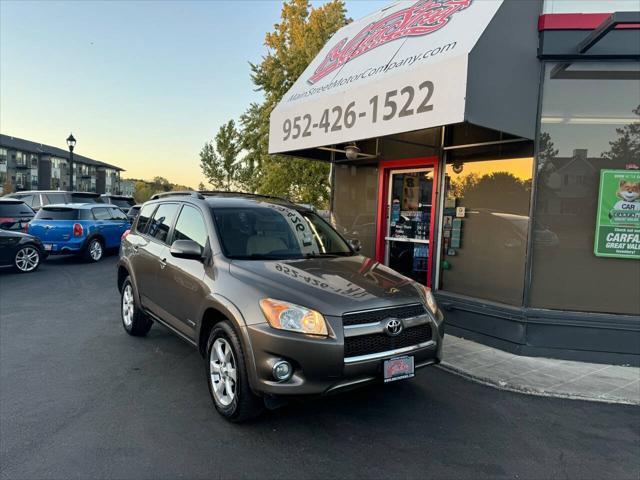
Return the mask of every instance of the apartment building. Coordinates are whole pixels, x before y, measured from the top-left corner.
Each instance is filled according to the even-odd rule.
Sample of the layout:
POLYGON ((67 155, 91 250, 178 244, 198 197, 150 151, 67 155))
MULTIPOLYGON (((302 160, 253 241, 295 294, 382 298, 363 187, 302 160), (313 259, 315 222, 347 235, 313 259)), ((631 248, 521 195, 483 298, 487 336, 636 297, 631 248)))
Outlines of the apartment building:
MULTIPOLYGON (((38 189, 42 190, 55 189, 65 190, 69 188, 69 151, 64 149, 32 141, 6 135, 0 134, 0 193, 9 184, 11 191, 32 190, 38 189)), ((74 153, 74 190, 101 193, 120 194, 120 173, 123 169, 113 165, 80 155, 74 153)))

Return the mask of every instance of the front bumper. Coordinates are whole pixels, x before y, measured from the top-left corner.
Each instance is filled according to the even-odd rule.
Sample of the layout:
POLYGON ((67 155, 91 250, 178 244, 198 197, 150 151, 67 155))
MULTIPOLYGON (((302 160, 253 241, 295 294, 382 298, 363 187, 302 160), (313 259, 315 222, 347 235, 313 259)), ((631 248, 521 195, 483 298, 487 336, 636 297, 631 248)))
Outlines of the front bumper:
POLYGON ((266 323, 246 327, 246 333, 254 355, 255 365, 255 376, 252 380, 252 386, 257 393, 271 395, 310 395, 325 394, 375 381, 382 381, 383 377, 382 368, 384 360, 398 356, 413 355, 415 369, 441 362, 444 328, 441 311, 435 316, 425 315, 431 328, 431 337, 406 346, 352 356, 345 358, 345 337, 350 335, 347 329, 343 329, 341 317, 325 317, 330 327, 331 337, 321 338, 273 329, 266 323), (291 363, 294 370, 292 377, 284 382, 279 382, 274 379, 272 372, 273 364, 284 359, 291 363))

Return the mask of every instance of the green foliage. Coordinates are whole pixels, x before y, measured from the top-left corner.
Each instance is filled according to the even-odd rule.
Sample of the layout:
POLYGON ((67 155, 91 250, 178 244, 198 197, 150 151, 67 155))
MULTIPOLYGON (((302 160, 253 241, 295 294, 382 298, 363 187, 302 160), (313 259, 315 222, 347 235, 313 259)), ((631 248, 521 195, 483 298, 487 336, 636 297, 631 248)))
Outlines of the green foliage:
POLYGON ((251 65, 251 78, 257 90, 262 91, 264 96, 262 103, 251 103, 239 120, 240 130, 238 137, 238 145, 243 154, 243 159, 230 164, 237 167, 225 171, 224 155, 220 152, 216 141, 216 149, 209 142, 201 153, 201 164, 207 159, 206 165, 217 165, 212 171, 204 171, 208 181, 222 179, 222 184, 231 187, 240 187, 253 192, 287 197, 294 201, 313 204, 320 208, 327 208, 329 196, 329 175, 330 167, 328 163, 268 154, 269 117, 273 109, 335 32, 347 23, 345 3, 341 0, 333 0, 317 8, 311 8, 309 0, 287 0, 283 3, 280 22, 274 25, 274 30, 266 34, 265 45, 268 50, 260 63, 251 65), (221 170, 230 175, 220 175, 221 170), (217 149, 218 157, 213 156, 217 149))
POLYGON ((190 187, 169 182, 165 177, 157 176, 150 181, 135 179, 131 179, 135 181, 134 199, 135 199, 137 203, 142 203, 148 200, 154 194, 163 192, 181 190, 191 190, 190 187))
MULTIPOLYGON (((601 154, 603 158, 613 161, 627 162, 636 161, 640 158, 640 122, 635 121, 628 124, 621 128, 615 128, 618 138, 613 141, 609 142, 610 146, 610 150, 601 154)), ((640 105, 632 111, 634 115, 640 116, 640 105)))
POLYGON ((241 150, 238 131, 237 131, 234 120, 230 120, 220 128, 215 138, 215 147, 213 142, 206 143, 200 153, 200 164, 204 175, 208 182, 216 189, 230 190, 238 181, 238 177, 242 167, 241 162, 239 162, 238 156, 241 150))

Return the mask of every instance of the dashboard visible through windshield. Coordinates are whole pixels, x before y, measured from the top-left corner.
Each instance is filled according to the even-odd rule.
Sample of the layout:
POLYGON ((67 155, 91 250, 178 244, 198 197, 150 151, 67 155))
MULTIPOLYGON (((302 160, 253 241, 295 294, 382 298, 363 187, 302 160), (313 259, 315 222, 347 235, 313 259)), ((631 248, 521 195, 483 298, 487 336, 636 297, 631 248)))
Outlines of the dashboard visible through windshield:
POLYGON ((348 256, 354 254, 349 246, 327 222, 311 211, 301 211, 281 205, 267 203, 256 207, 216 207, 212 209, 223 250, 226 256, 233 259, 273 259, 306 258, 321 256, 348 256))

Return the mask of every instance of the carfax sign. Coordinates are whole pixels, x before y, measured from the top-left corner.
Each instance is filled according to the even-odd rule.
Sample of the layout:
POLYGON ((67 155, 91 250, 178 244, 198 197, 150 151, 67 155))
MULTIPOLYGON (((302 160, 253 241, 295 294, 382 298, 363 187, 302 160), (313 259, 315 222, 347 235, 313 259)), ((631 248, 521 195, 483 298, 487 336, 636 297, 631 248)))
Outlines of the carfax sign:
POLYGON ((594 252, 596 256, 621 258, 640 259, 640 171, 628 170, 601 170, 598 210, 597 214, 594 252))

